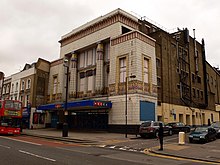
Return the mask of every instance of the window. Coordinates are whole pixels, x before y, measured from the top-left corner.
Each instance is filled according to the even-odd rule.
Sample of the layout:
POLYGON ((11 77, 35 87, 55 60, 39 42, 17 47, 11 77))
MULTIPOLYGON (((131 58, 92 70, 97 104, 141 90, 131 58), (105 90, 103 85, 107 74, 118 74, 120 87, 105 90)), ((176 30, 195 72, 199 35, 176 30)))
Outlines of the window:
POLYGON ((195 75, 196 74, 192 73, 192 82, 195 83, 195 75))
POLYGON ((58 89, 58 80, 57 76, 54 76, 53 79, 53 94, 56 94, 58 89))
POLYGON ((149 59, 145 58, 144 59, 144 81, 145 83, 149 83, 149 59))
POLYGON ((87 54, 87 59, 88 57, 87 62, 87 66, 92 65, 93 53, 92 49, 88 51, 87 54))
POLYGON ((125 58, 121 58, 119 59, 120 71, 120 82, 125 82, 126 80, 126 58, 124 57, 125 58))
POLYGON ((6 90, 6 93, 9 93, 10 89, 10 87, 8 83, 6 90))
POLYGON ((25 105, 26 107, 29 102, 29 95, 26 95, 25 105))
POLYGON ((161 78, 157 77, 157 86, 160 87, 161 85, 161 78))
POLYGON ((85 82, 85 78, 86 77, 80 79, 80 92, 84 92, 85 82))
POLYGON ((22 79, 21 90, 24 90, 25 85, 25 81, 23 80, 22 79))
POLYGON ((197 96, 199 99, 200 95, 200 92, 197 88, 197 96))
POLYGON ((201 77, 199 76, 197 76, 197 82, 201 84, 201 77))
POLYGON ((26 89, 30 89, 31 83, 31 79, 28 79, 26 85, 26 89))
POLYGON ((3 89, 3 93, 1 94, 6 94, 6 86, 4 86, 3 89))
POLYGON ((12 93, 14 92, 14 84, 12 84, 11 94, 12 93))
POLYGON ((203 91, 200 91, 201 99, 203 99, 203 91))
POLYGON ((159 68, 161 67, 160 59, 157 58, 156 61, 156 67, 159 68))
POLYGON ((23 102, 23 96, 20 96, 20 101, 23 102))
POLYGON ((196 95, 196 91, 194 87, 193 89, 193 96, 195 99, 196 95))
POLYGON ((79 61, 80 67, 79 65, 80 68, 84 67, 85 56, 83 51, 81 54, 80 52, 79 61))
POLYGON ((16 91, 17 93, 18 89, 18 82, 16 82, 15 92, 16 91))
POLYGON ((110 57, 110 44, 108 43, 106 43, 104 47, 104 51, 105 61, 109 61, 110 57))

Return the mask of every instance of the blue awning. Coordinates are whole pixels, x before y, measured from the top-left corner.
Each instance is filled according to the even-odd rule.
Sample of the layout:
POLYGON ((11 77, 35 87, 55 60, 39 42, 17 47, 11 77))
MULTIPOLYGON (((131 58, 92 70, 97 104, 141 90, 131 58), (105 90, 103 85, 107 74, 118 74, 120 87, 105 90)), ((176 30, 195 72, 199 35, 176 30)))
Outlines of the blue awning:
MULTIPOLYGON (((67 104, 67 109, 70 110, 76 110, 81 109, 79 110, 88 109, 107 109, 112 108, 112 104, 111 101, 94 100, 83 100, 79 101, 69 102, 67 104)), ((37 107, 37 110, 54 110, 63 109, 65 107, 65 103, 55 103, 51 104, 41 105, 37 107)))

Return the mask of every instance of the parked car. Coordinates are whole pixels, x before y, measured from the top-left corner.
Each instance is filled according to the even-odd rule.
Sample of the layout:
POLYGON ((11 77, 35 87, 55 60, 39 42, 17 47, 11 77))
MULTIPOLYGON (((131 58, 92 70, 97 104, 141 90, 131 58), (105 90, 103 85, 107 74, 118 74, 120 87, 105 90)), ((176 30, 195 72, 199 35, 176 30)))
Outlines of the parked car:
POLYGON ((172 127, 172 129, 173 133, 184 132, 190 132, 191 127, 187 125, 183 124, 185 123, 179 122, 173 122, 166 124, 172 127))
POLYGON ((164 130, 164 134, 170 135, 171 137, 172 133, 172 128, 169 126, 164 125, 164 123, 160 121, 156 122, 157 121, 145 121, 147 122, 143 122, 140 126, 139 131, 139 135, 144 138, 144 137, 149 136, 157 137, 158 136, 159 128, 159 123, 162 123, 164 130))
POLYGON ((216 130, 214 128, 210 127, 197 127, 196 129, 189 134, 189 141, 190 143, 195 142, 201 142, 205 143, 210 141, 211 140, 215 140, 216 138, 216 130))
POLYGON ((211 127, 212 127, 216 130, 217 134, 217 137, 220 138, 220 121, 215 121, 217 122, 213 122, 211 125, 211 127))

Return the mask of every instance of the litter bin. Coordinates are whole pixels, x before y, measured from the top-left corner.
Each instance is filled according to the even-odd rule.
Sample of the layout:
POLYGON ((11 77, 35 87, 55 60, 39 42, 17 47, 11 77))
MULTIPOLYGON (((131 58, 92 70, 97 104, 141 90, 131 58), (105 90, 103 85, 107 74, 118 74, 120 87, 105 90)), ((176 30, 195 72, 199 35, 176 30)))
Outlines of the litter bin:
POLYGON ((63 137, 68 137, 68 123, 63 123, 62 136, 63 137))
POLYGON ((185 132, 179 132, 179 143, 180 145, 184 145, 185 143, 185 132))

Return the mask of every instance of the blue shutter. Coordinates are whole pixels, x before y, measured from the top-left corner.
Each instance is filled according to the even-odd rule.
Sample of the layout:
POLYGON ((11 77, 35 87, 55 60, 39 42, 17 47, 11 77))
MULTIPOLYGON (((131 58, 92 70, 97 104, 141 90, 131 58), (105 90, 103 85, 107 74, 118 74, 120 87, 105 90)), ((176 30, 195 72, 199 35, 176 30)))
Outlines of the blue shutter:
POLYGON ((140 121, 146 121, 150 120, 155 121, 155 103, 144 101, 140 101, 140 121))

